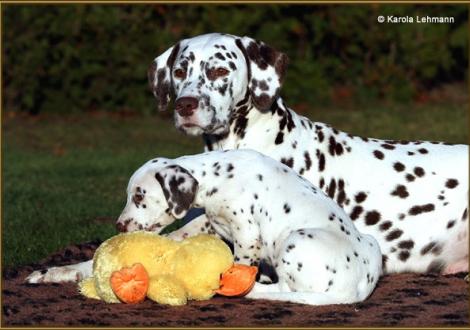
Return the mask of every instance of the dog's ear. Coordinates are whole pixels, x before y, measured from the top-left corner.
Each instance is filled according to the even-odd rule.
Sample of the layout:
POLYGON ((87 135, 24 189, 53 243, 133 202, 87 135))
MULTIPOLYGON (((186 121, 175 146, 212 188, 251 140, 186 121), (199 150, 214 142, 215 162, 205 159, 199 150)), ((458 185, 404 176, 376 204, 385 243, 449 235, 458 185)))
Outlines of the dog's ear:
POLYGON ((179 43, 164 52, 164 53, 154 59, 149 67, 147 74, 149 86, 154 95, 157 100, 157 106, 160 111, 166 110, 170 101, 172 93, 172 79, 171 74, 174 63, 180 49, 180 43, 179 43))
POLYGON ((155 177, 161 186, 171 212, 175 218, 183 218, 191 207, 194 201, 198 187, 198 182, 187 170, 180 166, 176 165, 170 165, 156 172, 155 177))
POLYGON ((287 55, 274 49, 262 42, 248 37, 236 39, 236 44, 240 49, 244 55, 247 63, 248 75, 248 87, 254 104, 260 111, 267 111, 278 96, 284 79, 289 61, 287 55))

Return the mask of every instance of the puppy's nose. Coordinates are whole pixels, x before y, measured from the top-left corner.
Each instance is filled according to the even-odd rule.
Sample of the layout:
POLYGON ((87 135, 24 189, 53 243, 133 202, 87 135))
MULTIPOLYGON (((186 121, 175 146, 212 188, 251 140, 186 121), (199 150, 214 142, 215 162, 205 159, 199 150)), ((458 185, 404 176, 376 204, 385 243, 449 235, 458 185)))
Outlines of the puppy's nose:
POLYGON ((117 222, 116 225, 116 229, 120 232, 127 232, 127 225, 124 224, 120 222, 117 222))
POLYGON ((175 105, 175 109, 178 114, 183 117, 188 117, 192 115, 194 111, 198 106, 199 102, 197 98, 193 97, 181 97, 176 100, 175 105))

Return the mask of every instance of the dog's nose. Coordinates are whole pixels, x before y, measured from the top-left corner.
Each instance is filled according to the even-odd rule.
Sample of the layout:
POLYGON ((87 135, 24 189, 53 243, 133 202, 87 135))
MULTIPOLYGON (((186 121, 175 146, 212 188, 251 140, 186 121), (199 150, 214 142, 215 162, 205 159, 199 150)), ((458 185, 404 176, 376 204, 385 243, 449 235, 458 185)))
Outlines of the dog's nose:
POLYGON ((192 115, 194 111, 198 106, 198 99, 194 97, 181 97, 176 100, 175 105, 175 109, 178 114, 183 117, 188 117, 192 115))
POLYGON ((120 232, 127 232, 127 225, 124 224, 120 222, 117 222, 116 225, 116 229, 120 232))

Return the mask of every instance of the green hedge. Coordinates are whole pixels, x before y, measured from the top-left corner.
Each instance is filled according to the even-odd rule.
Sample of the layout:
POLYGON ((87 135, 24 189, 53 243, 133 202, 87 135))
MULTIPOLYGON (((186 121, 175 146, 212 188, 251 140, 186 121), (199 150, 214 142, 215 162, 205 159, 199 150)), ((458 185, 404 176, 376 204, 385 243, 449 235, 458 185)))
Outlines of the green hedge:
POLYGON ((147 88, 146 69, 153 58, 181 38, 214 31, 254 36, 287 53, 292 60, 282 95, 299 103, 324 104, 345 96, 358 101, 385 99, 404 102, 411 101, 421 91, 446 83, 466 80, 468 59, 468 8, 464 5, 392 5, 191 5, 13 5, 3 5, 3 104, 7 109, 35 113, 45 111, 62 112, 98 110, 118 111, 127 110, 149 113, 153 111, 155 104, 147 88), (377 15, 405 15, 454 16, 455 24, 377 24, 377 15))

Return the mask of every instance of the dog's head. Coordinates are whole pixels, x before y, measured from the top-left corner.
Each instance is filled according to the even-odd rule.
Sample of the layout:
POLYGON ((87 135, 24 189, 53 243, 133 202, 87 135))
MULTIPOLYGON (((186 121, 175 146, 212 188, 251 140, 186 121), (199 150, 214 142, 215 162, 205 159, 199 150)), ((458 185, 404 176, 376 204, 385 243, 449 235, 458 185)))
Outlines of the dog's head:
POLYGON ((212 134, 223 134, 228 132, 230 116, 236 108, 253 105, 261 111, 266 111, 278 96, 286 71, 288 60, 286 55, 261 42, 248 37, 238 37, 231 35, 215 33, 199 36, 181 41, 153 60, 148 72, 149 83, 152 91, 157 100, 159 109, 164 110, 168 107, 171 97, 175 97, 175 126, 189 135, 212 134))
POLYGON ((140 168, 134 173, 129 181, 127 192, 127 202, 125 207, 118 219, 116 225, 117 229, 122 232, 141 230, 154 231, 158 233, 162 231, 164 227, 172 223, 177 219, 184 217, 192 205, 194 201, 198 187, 198 182, 187 170, 180 166, 173 164, 172 161, 164 158, 158 158, 148 162, 140 168))

